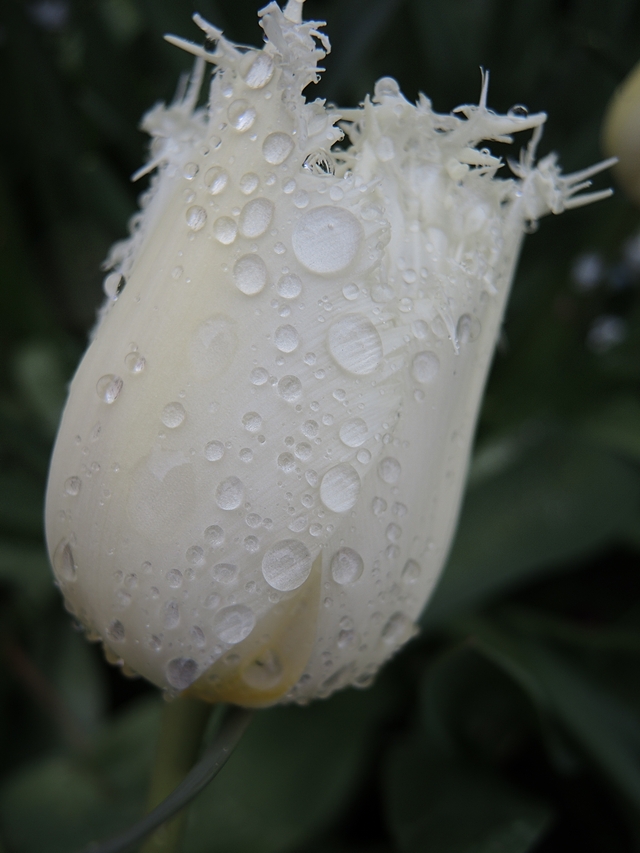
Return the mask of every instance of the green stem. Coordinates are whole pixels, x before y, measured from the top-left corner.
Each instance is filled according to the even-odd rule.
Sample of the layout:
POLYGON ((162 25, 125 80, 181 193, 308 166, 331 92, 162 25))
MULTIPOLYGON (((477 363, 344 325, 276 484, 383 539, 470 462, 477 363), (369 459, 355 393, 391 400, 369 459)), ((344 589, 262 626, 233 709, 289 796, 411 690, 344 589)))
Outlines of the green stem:
MULTIPOLYGON (((183 780, 195 762, 200 748, 205 728, 210 716, 211 706, 196 699, 180 697, 164 705, 158 744, 148 797, 147 808, 149 813, 164 800, 183 780)), ((179 850, 184 829, 187 812, 184 808, 171 821, 167 821, 155 831, 141 848, 140 853, 172 853, 179 850)))
MULTIPOLYGON (((160 826, 179 812, 212 780, 229 758, 251 719, 252 712, 231 705, 228 710, 219 729, 200 760, 169 795, 147 815, 119 836, 102 843, 92 843, 83 849, 80 853, 125 853, 139 844, 160 826)), ((166 852, 172 848, 165 847, 166 852)))

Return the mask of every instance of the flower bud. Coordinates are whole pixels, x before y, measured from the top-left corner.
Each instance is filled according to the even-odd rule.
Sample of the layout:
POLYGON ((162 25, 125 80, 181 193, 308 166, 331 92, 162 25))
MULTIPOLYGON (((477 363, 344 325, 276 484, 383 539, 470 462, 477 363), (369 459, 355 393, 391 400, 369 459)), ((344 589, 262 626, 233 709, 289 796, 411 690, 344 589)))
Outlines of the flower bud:
POLYGON ((636 204, 640 204, 640 64, 637 64, 616 90, 611 100, 603 123, 602 142, 605 152, 617 158, 617 162, 614 167, 614 173, 618 182, 627 194, 636 204))
POLYGON ((330 46, 316 24, 300 22, 300 4, 292 0, 284 12, 273 2, 259 13, 266 40, 263 50, 238 48, 196 15, 215 52, 176 38, 168 39, 198 56, 189 85, 170 106, 156 105, 142 123, 153 139, 147 171, 156 170, 128 240, 115 246, 109 259, 108 296, 92 341, 73 380, 52 460, 47 499, 47 535, 54 571, 69 609, 115 660, 167 690, 250 706, 325 696, 345 685, 366 686, 378 668, 416 631, 415 624, 443 566, 455 525, 477 413, 524 229, 537 218, 608 194, 571 197, 593 170, 563 179, 552 155, 534 166, 534 151, 545 116, 515 109, 503 117, 486 108, 486 74, 479 106, 462 106, 451 115, 436 115, 425 97, 410 105, 391 78, 382 78, 360 108, 338 112, 301 95, 330 46), (511 133, 533 129, 533 139, 508 178, 495 176, 503 163, 484 146, 486 140, 512 141, 511 133), (197 106, 206 63, 217 65, 206 108, 197 106), (334 149, 347 132, 351 146, 334 149))

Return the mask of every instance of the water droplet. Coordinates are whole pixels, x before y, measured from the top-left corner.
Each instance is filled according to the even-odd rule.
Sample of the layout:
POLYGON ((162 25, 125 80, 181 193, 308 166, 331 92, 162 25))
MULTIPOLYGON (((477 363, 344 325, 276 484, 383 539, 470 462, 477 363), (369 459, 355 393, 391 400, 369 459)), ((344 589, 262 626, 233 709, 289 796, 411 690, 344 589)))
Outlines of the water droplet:
POLYGON ((287 353, 293 352, 299 346, 299 336, 297 330, 290 324, 279 326, 276 330, 274 339, 277 349, 282 352, 287 353))
POLYGON ((308 579, 312 566, 312 558, 306 546, 298 540, 289 539, 280 541, 266 551, 262 561, 262 574, 269 585, 279 591, 291 591, 301 586, 308 579))
POLYGON ((292 247, 299 262, 312 272, 320 274, 332 274, 343 270, 350 265, 358 253, 363 237, 362 225, 351 212, 342 208, 327 206, 321 206, 310 210, 299 219, 294 228, 292 236, 292 247))
POLYGON ((199 167, 197 163, 193 162, 189 162, 184 166, 183 171, 183 176, 188 180, 193 180, 199 171, 199 167))
POLYGON ((390 457, 385 457, 380 462, 378 466, 378 472, 380 477, 385 483, 393 485, 398 482, 401 472, 401 466, 397 459, 390 457))
POLYGON ((288 402, 292 402, 299 398, 302 392, 302 385, 299 379, 295 376, 291 375, 283 376, 278 383, 278 391, 281 397, 288 402))
POLYGON ((264 261, 259 255, 253 254, 248 254, 241 257, 234 265, 233 274, 236 285, 240 291, 246 295, 254 295, 262 291, 266 284, 267 280, 267 269, 264 261))
POLYGON ((267 371, 263 368, 259 367, 252 370, 250 374, 250 380, 253 385, 260 386, 264 385, 268 381, 269 375, 267 371))
POLYGON ((300 295, 302 288, 302 282, 298 275, 292 274, 288 274, 280 277, 276 285, 276 290, 279 296, 288 299, 293 299, 300 295))
POLYGON ((216 195, 222 192, 226 188, 228 181, 228 174, 224 169, 218 166, 214 166, 206 172, 204 180, 205 184, 209 189, 212 195, 216 195))
POLYGON ((339 431, 339 436, 341 440, 346 446, 354 448, 362 445, 366 439, 368 430, 366 422, 360 418, 354 418, 342 424, 339 431))
POLYGON ((360 314, 347 314, 332 325, 328 333, 328 342, 330 353, 340 367, 353 374, 364 375, 374 372, 378 367, 382 359, 383 352, 381 339, 374 325, 367 318, 360 314))
POLYGON ((252 450, 246 447, 241 449, 239 452, 239 456, 240 460, 244 463, 250 463, 253 459, 254 455, 252 450))
POLYGON ((319 424, 314 420, 308 420, 302 425, 301 430, 304 436, 310 439, 314 438, 318 435, 319 431, 319 424))
POLYGON ((172 278, 176 281, 180 279, 183 274, 184 270, 183 267, 178 265, 178 266, 174 267, 171 274, 172 278))
POLYGON ((255 689, 262 690, 269 690, 273 688, 281 681, 283 673, 283 667, 277 655, 272 650, 267 650, 252 662, 242 673, 242 679, 249 686, 255 689))
POLYGON ((194 566, 198 566, 203 564, 204 560, 204 553, 202 548, 198 546, 192 546, 187 549, 185 554, 187 562, 194 566))
POLYGON ((456 335, 458 344, 463 345, 478 338, 481 330, 481 324, 477 317, 473 317, 468 314, 462 314, 458 321, 456 329, 456 335))
POLYGON ((241 234, 247 238, 253 239, 259 237, 265 233, 271 222, 274 211, 274 205, 270 200, 263 197, 259 197, 251 200, 244 205, 240 217, 239 226, 241 234))
POLYGON ((404 567, 402 573, 402 580, 410 584, 415 582, 419 578, 421 571, 421 567, 419 563, 412 559, 408 559, 404 567))
POLYGON ((287 452, 283 452, 278 456, 277 463, 278 467, 286 473, 291 473, 295 468, 295 460, 292 454, 287 452))
POLYGON ((396 79, 389 77, 383 77, 376 82, 374 88, 374 100, 380 104, 385 98, 396 99, 401 98, 400 89, 396 79))
POLYGON ((206 528, 204 532, 204 540, 209 547, 215 548, 219 547, 223 544, 225 536, 223 529, 217 525, 213 525, 206 528))
POLYGON ((149 639, 148 644, 149 648, 153 651, 159 651, 162 646, 162 642, 160 638, 156 635, 152 635, 149 639))
POLYGON ((204 602, 204 608, 211 610, 216 609, 219 605, 221 600, 220 596, 216 593, 212 593, 208 595, 204 602))
POLYGON ((96 385, 96 391, 100 399, 107 404, 113 404, 118 397, 123 387, 123 381, 119 376, 112 374, 108 374, 102 376, 98 381, 96 385))
POLYGON ((179 569, 173 569, 168 572, 166 577, 169 587, 175 589, 179 588, 182 584, 183 580, 183 576, 179 569))
POLYGON ((247 638, 255 626, 256 618, 252 610, 244 605, 232 605, 221 609, 216 613, 212 623, 212 629, 223 642, 230 644, 236 644, 247 638))
POLYGON ((67 539, 62 539, 56 547, 53 557, 53 566, 57 576, 63 581, 71 582, 76 580, 77 576, 77 568, 71 546, 67 539))
POLYGON ((402 532, 402 528, 397 524, 392 522, 386 527, 385 535, 388 540, 392 542, 398 542, 401 536, 402 532))
POLYGON ((304 190, 300 190, 296 192, 293 198, 294 205, 299 209, 303 209, 307 207, 309 203, 309 194, 304 190))
POLYGON ((265 139, 262 146, 262 152, 264 157, 267 162, 273 165, 279 165, 287 159, 293 149, 294 144, 293 140, 289 134, 282 132, 275 132, 268 135, 265 139))
POLYGON ((372 504, 372 509, 375 515, 378 516, 382 515, 387 509, 387 502, 383 499, 379 497, 374 497, 372 504))
POLYGON ((387 645, 394 646, 400 645, 410 638, 414 632, 414 627, 411 621, 406 615, 401 612, 395 612, 389 619, 383 628, 381 634, 381 638, 387 645))
POLYGON ((230 584, 235 580, 238 574, 238 569, 237 565, 229 563, 219 563, 214 565, 211 571, 212 577, 217 581, 224 584, 230 584))
POLYGON ((368 464, 371 460, 371 454, 369 450, 365 449, 360 449, 356 455, 356 460, 362 464, 368 464))
POLYGON ((355 631, 351 630, 341 630, 338 636, 337 642, 337 646, 342 649, 347 648, 352 645, 356 638, 355 631))
POLYGON ((213 235, 222 245, 230 245, 236 238, 238 229, 235 221, 231 217, 223 216, 215 220, 213 227, 213 235))
POLYGON ((392 160, 395 156, 395 152, 393 140, 386 136, 380 137, 380 139, 376 147, 376 155, 380 161, 385 162, 392 160))
POLYGON ((220 460, 224 455, 225 451, 224 444, 220 441, 216 440, 210 442, 205 446, 204 453, 206 459, 211 462, 220 460))
POLYGON ((358 552, 348 547, 345 547, 338 550, 333 556, 330 564, 332 576, 335 582, 339 584, 351 584, 358 580, 361 576, 364 569, 364 564, 362 558, 358 552))
POLYGON ((244 493, 244 486, 240 479, 235 476, 230 476, 219 484, 216 490, 215 497, 216 502, 219 507, 224 510, 233 510, 239 507, 242 501, 244 493))
POLYGON ((141 373, 144 369, 146 365, 146 360, 137 352, 130 352, 125 357, 124 361, 125 365, 131 373, 135 375, 141 373))
POLYGON ((331 468, 323 477, 320 486, 320 497, 323 503, 329 510, 339 513, 345 512, 353 508, 358 498, 361 487, 360 477, 354 468, 350 464, 344 463, 331 468))
POLYGON ((167 428, 174 429, 180 426, 184 421, 186 417, 186 412, 182 404, 178 402, 171 402, 164 407, 160 417, 162 422, 167 428))
POLYGON ((422 320, 416 320, 412 325, 412 331, 416 338, 420 339, 424 339, 428 337, 429 328, 427 323, 422 320))
POLYGON ((122 623, 118 620, 113 620, 109 625, 106 632, 108 638, 113 642, 123 642, 125 638, 125 629, 122 623))
POLYGON ((302 167, 313 175, 321 177, 326 177, 335 175, 335 163, 331 155, 323 149, 319 149, 307 155, 302 164, 302 167))
POLYGON ((183 690, 190 686, 196 680, 198 673, 198 665, 194 659, 183 657, 171 659, 166 666, 166 678, 169 685, 179 690, 183 690))
POLYGON ((256 553, 260 548, 258 537, 251 535, 244 538, 243 543, 246 550, 251 553, 256 553))
POLYGON ((205 226, 207 218, 207 214, 203 207, 197 205, 193 205, 186 210, 186 219, 188 227, 193 231, 199 231, 205 226))
POLYGON ((174 600, 170 600, 164 605, 163 612, 163 622, 165 629, 172 629, 178 626, 180 619, 180 612, 178 603, 174 600))
POLYGON ((231 104, 228 108, 227 113, 231 125, 239 132, 245 132, 253 126, 256 118, 256 110, 249 102, 243 99, 238 99, 231 104))
POLYGON ((203 630, 198 626, 194 626, 191 630, 190 634, 196 647, 201 648, 205 647, 206 641, 205 636, 203 630))
POLYGON ((258 412, 247 412, 242 419, 242 423, 245 429, 250 432, 257 432, 260 428, 262 424, 262 418, 258 412))
POLYGON ((434 352, 424 351, 415 355, 412 362, 411 372, 414 379, 423 384, 428 384, 434 381, 439 371, 440 363, 438 358, 434 352))
POLYGON ((301 442, 296 445, 295 452, 296 457, 302 461, 308 461, 312 454, 312 448, 307 442, 301 442))
POLYGON ((103 289, 105 293, 110 299, 115 300, 121 291, 124 280, 123 276, 118 272, 112 272, 106 276, 103 282, 103 289))
POLYGON ((82 484, 80 478, 76 476, 72 476, 67 479, 64 484, 64 488, 67 495, 72 496, 77 496, 80 492, 82 484))
POLYGON ((243 194, 249 195, 255 191, 259 184, 259 176, 251 171, 242 176, 239 183, 240 189, 243 194))
POLYGON ((273 75, 275 66, 273 61, 270 56, 260 50, 254 58, 243 76, 248 87, 252 89, 259 89, 265 86, 270 80, 273 75))

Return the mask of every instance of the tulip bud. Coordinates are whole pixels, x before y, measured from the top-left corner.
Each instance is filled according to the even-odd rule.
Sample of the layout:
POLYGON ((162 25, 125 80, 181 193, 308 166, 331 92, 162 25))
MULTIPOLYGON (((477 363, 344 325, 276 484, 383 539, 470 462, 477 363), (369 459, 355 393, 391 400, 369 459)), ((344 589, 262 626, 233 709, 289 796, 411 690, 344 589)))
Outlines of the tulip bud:
POLYGON ((69 609, 109 655, 168 691, 252 706, 325 696, 345 685, 367 686, 380 665, 416 632, 415 623, 442 569, 456 521, 477 412, 525 226, 543 215, 608 195, 609 191, 571 198, 595 169, 563 179, 552 155, 534 166, 534 151, 546 116, 515 108, 503 117, 486 108, 486 74, 479 106, 462 106, 451 115, 436 115, 424 95, 412 106, 390 77, 380 80, 361 108, 338 112, 301 95, 330 46, 315 23, 300 22, 301 3, 291 0, 284 12, 273 2, 259 13, 267 42, 262 50, 238 48, 196 15, 215 52, 173 37, 168 39, 198 56, 189 85, 170 106, 156 105, 142 123, 153 138, 150 162, 141 173, 157 169, 127 241, 115 246, 109 259, 108 296, 95 335, 72 383, 51 465, 46 516, 51 563, 69 609), (511 133, 533 129, 533 139, 508 178, 495 176, 503 163, 484 146, 486 140, 512 142, 511 133), (206 62, 216 65, 206 108, 197 106, 206 62), (334 150, 346 131, 352 145, 334 150))

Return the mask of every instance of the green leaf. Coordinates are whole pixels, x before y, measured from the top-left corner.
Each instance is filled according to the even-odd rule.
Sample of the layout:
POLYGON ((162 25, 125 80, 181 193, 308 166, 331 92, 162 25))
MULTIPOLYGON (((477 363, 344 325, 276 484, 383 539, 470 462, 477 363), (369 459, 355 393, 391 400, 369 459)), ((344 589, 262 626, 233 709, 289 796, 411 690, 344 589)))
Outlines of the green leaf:
POLYGON ((29 597, 35 604, 42 604, 53 592, 53 579, 44 548, 30 545, 15 544, 0 540, 0 581, 14 586, 22 593, 29 597))

